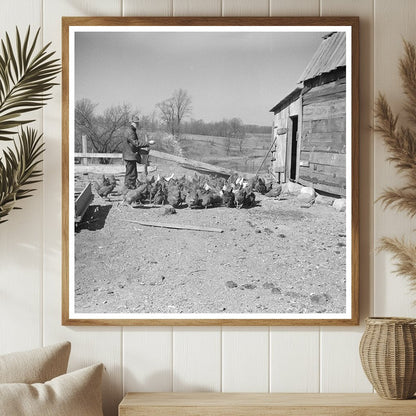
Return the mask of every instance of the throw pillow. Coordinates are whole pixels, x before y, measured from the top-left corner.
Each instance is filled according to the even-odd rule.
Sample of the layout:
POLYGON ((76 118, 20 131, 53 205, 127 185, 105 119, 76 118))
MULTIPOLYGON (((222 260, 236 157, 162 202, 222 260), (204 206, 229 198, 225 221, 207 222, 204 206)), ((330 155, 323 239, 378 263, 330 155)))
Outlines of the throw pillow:
POLYGON ((20 383, 0 384, 0 415, 29 416, 103 416, 102 409, 102 400, 101 385, 103 368, 103 364, 99 364, 66 374, 65 374, 45 383, 27 384, 20 383))
POLYGON ((28 351, 12 353, 0 356, 0 383, 42 383, 66 373, 67 369, 71 346, 70 342, 64 342, 53 345, 28 351))

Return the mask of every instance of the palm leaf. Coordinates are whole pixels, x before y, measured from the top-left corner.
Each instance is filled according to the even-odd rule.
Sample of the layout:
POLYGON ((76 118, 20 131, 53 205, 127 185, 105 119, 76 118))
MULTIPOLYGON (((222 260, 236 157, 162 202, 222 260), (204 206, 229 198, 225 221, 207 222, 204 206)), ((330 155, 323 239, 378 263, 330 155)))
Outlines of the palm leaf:
POLYGON ((62 70, 58 60, 53 58, 54 52, 48 52, 49 44, 41 48, 39 52, 35 53, 36 45, 39 35, 40 28, 31 41, 29 27, 26 33, 23 43, 18 29, 16 27, 16 41, 14 47, 7 32, 5 36, 5 40, 0 42, 0 140, 10 140, 9 136, 16 133, 15 128, 30 122, 32 120, 21 119, 17 120, 22 114, 42 108, 52 96, 48 92, 57 83, 53 82, 57 75, 62 70))
POLYGON ((18 139, 19 145, 15 145, 14 149, 8 148, 3 152, 3 158, 0 162, 0 223, 5 222, 5 217, 10 213, 12 209, 18 209, 15 203, 19 200, 29 197, 35 189, 31 185, 41 182, 41 170, 37 169, 42 160, 41 157, 44 150, 44 145, 42 141, 42 135, 39 135, 35 129, 27 128, 18 133, 18 139))
POLYGON ((22 129, 22 126, 34 121, 20 117, 24 114, 42 108, 52 96, 49 91, 55 85, 54 80, 61 69, 57 59, 52 59, 54 52, 48 52, 49 43, 36 53, 36 44, 39 37, 40 28, 31 41, 30 26, 24 37, 23 42, 17 27, 15 47, 7 33, 4 40, 0 40, 0 141, 12 140, 11 135, 18 134, 18 144, 14 143, 14 148, 6 148, 0 161, 0 224, 5 222, 12 209, 21 209, 15 204, 20 200, 30 197, 35 190, 33 186, 41 181, 42 173, 40 166, 44 149, 41 135, 31 128, 22 129), (21 128, 20 133, 15 130, 19 127, 21 128))

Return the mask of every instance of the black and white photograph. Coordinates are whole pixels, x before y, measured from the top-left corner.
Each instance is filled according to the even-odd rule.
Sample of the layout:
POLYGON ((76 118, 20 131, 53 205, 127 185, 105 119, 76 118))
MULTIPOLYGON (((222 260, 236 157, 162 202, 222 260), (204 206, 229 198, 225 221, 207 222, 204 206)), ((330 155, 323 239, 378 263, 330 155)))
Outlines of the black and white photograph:
POLYGON ((208 320, 253 319, 300 320, 351 319, 352 273, 352 111, 352 35, 350 26, 149 26, 72 26, 69 31, 68 125, 69 231, 68 289, 69 319, 124 319, 141 320, 204 319, 208 320))

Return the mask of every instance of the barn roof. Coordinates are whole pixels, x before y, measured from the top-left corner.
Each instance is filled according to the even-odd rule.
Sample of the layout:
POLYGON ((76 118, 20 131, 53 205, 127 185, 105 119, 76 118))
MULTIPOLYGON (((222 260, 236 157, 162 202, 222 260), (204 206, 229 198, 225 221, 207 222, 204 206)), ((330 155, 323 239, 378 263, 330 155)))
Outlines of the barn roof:
POLYGON ((276 112, 287 105, 287 104, 296 100, 299 96, 303 88, 305 81, 316 77, 323 74, 328 73, 338 68, 346 65, 346 37, 345 32, 331 32, 323 37, 323 40, 305 69, 299 79, 296 88, 294 89, 273 107, 270 112, 276 112))
POLYGON ((345 32, 333 32, 325 36, 323 40, 307 66, 300 77, 297 83, 301 83, 305 81, 316 77, 346 65, 346 37, 345 32))
POLYGON ((276 112, 282 108, 286 107, 288 104, 294 101, 299 97, 302 90, 302 87, 298 86, 294 89, 288 94, 271 109, 270 112, 276 112))

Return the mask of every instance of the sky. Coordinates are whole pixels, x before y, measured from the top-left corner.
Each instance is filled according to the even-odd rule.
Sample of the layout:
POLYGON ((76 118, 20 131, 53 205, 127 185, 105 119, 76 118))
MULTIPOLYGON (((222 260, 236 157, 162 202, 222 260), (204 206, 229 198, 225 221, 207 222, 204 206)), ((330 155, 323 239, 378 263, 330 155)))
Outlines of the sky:
POLYGON ((76 32, 75 37, 75 99, 87 98, 98 104, 97 113, 112 105, 129 104, 141 114, 151 114, 155 109, 156 104, 170 97, 174 91, 180 88, 185 89, 192 99, 192 119, 202 119, 206 122, 239 117, 246 124, 271 125, 272 117, 271 108, 295 88, 298 79, 319 45, 325 32, 209 32, 168 32, 76 32))

